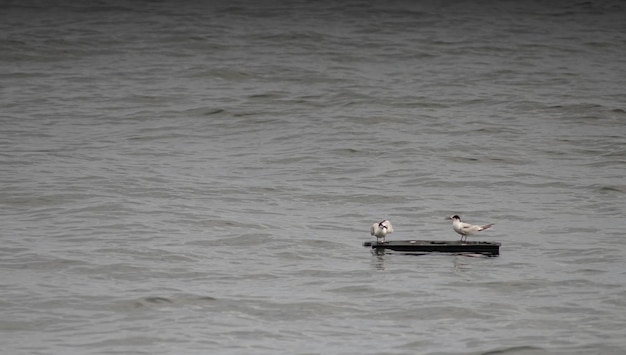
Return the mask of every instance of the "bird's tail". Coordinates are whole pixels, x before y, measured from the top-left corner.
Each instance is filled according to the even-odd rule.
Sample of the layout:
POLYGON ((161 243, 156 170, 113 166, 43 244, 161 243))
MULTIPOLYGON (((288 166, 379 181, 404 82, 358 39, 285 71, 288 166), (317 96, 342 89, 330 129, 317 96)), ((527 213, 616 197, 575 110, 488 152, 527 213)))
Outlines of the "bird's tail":
POLYGON ((480 227, 480 231, 482 231, 488 229, 494 225, 493 223, 491 224, 484 225, 480 227))

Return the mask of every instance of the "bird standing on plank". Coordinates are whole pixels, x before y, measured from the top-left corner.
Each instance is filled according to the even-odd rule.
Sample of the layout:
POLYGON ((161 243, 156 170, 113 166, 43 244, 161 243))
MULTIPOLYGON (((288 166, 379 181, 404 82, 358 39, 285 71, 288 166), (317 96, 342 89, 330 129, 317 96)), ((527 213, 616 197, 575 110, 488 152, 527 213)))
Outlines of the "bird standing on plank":
POLYGON ((468 223, 462 222, 458 215, 454 215, 446 218, 452 220, 452 226, 455 232, 461 235, 461 241, 467 241, 467 236, 477 233, 477 232, 485 230, 493 226, 495 224, 488 224, 480 226, 478 225, 473 225, 468 223))
POLYGON ((393 228, 391 222, 388 220, 383 220, 383 221, 376 223, 373 224, 370 229, 371 235, 376 237, 378 242, 382 241, 384 244, 386 235, 390 234, 393 232, 393 228))

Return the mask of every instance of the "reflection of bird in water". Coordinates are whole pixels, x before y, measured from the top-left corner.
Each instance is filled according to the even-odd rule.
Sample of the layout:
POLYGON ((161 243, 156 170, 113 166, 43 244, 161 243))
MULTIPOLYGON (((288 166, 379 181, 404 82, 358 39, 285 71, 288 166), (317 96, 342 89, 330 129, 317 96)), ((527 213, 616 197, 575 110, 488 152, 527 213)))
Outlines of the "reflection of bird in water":
POLYGON ((371 227, 370 231, 371 235, 376 237, 378 242, 382 241, 384 244, 386 235, 393 233, 393 229, 392 225, 389 220, 384 220, 378 223, 374 223, 371 227))
POLYGON ((379 270, 382 271, 386 270, 385 259, 384 251, 378 252, 374 252, 373 250, 373 254, 376 257, 372 259, 372 264, 375 270, 379 270))
POLYGON ((477 232, 485 230, 493 226, 495 224, 488 224, 480 226, 478 225, 473 225, 468 223, 462 222, 458 215, 454 215, 446 218, 452 220, 452 226, 455 232, 461 235, 461 241, 467 241, 467 236, 471 235, 477 232))

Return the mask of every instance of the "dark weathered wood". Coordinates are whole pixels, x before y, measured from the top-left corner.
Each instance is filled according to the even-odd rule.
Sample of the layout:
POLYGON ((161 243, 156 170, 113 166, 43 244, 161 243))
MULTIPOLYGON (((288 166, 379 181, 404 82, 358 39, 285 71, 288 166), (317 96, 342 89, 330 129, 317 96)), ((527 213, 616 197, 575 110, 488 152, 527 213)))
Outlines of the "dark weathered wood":
POLYGON ((412 252, 431 252, 454 253, 474 253, 490 255, 499 255, 499 250, 501 243, 495 242, 473 241, 461 242, 463 241, 443 241, 421 240, 401 240, 397 241, 377 242, 366 242, 362 244, 366 247, 370 247, 377 250, 385 250, 387 249, 395 251, 412 252))

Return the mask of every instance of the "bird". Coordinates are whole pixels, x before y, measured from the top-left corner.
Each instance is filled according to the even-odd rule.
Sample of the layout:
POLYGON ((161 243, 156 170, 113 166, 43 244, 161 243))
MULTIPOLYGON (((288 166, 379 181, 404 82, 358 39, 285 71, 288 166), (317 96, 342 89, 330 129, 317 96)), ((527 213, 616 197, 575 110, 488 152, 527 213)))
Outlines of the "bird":
POLYGON ((375 223, 372 225, 370 231, 371 235, 376 237, 378 242, 382 241, 384 244, 386 235, 390 234, 393 232, 393 228, 391 222, 388 220, 382 220, 381 222, 375 223))
POLYGON ((455 232, 461 235, 460 241, 467 241, 467 236, 471 235, 477 232, 485 230, 493 226, 495 224, 488 224, 480 226, 478 225, 473 225, 468 223, 462 222, 460 217, 457 215, 453 215, 446 218, 452 220, 452 226, 455 232))

